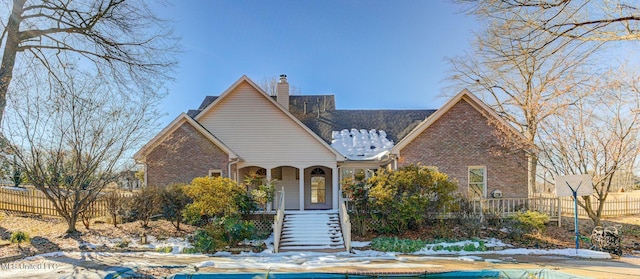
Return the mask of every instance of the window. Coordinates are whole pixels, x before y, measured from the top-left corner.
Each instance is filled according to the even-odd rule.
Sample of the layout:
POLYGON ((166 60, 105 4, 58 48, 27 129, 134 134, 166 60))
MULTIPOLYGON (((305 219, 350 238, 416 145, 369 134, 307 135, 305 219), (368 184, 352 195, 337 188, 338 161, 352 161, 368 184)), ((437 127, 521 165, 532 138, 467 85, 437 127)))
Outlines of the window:
POLYGON ((210 169, 209 172, 209 176, 212 177, 220 177, 221 175, 221 169, 210 169))
POLYGON ((326 189, 325 178, 323 177, 311 177, 311 203, 325 203, 325 193, 326 189))
POLYGON ((484 166, 469 166, 468 169, 469 195, 469 199, 475 199, 486 198, 486 167, 484 166))
POLYGON ((311 171, 311 203, 326 203, 325 195, 326 191, 325 171, 320 168, 316 168, 311 171))
POLYGON ((279 180, 283 180, 283 167, 279 167, 277 168, 273 168, 271 171, 271 179, 279 180))

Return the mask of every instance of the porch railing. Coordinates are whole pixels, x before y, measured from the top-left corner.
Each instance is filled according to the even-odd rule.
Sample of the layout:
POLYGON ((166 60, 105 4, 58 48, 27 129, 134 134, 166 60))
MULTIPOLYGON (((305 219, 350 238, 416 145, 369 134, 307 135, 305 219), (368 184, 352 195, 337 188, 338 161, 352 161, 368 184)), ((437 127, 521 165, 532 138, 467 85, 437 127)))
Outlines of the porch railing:
POLYGON ((339 199, 339 215, 344 244, 347 252, 351 252, 351 224, 347 208, 346 202, 343 198, 340 192, 339 199))
POLYGON ((549 217, 550 221, 558 222, 560 226, 561 217, 561 210, 559 198, 552 198, 536 197, 534 198, 499 198, 476 200, 470 201, 470 213, 484 215, 491 214, 497 217, 508 217, 520 212, 528 210, 544 213, 549 217))
POLYGON ((274 252, 277 253, 279 252, 280 239, 281 237, 283 224, 284 220, 285 200, 285 192, 283 186, 281 191, 279 191, 280 195, 277 201, 277 210, 276 214, 274 218, 274 223, 273 227, 274 231, 274 252))

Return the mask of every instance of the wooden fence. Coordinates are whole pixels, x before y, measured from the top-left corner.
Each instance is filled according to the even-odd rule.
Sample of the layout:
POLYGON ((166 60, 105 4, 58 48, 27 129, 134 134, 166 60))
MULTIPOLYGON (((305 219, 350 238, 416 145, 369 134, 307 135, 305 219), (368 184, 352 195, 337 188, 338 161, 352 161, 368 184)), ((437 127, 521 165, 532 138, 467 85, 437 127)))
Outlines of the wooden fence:
MULTIPOLYGON (((26 187, 22 189, 11 187, 0 187, 0 210, 4 210, 35 214, 50 216, 60 216, 56 210, 52 202, 40 191, 32 187, 26 187)), ((89 210, 93 215, 95 217, 108 216, 107 202, 103 199, 98 199, 92 203, 89 210)), ((123 194, 124 197, 127 194, 123 194)))
MULTIPOLYGON (((640 214, 640 193, 631 192, 633 193, 609 193, 604 205, 602 215, 604 217, 612 217, 637 214, 640 214)), ((574 216, 574 202, 572 197, 559 197, 562 214, 574 216)), ((582 207, 578 206, 578 215, 581 217, 588 217, 587 213, 582 207)), ((595 197, 591 198, 593 208, 597 209, 599 203, 595 197)), ((581 200, 580 196, 578 200, 581 200)))

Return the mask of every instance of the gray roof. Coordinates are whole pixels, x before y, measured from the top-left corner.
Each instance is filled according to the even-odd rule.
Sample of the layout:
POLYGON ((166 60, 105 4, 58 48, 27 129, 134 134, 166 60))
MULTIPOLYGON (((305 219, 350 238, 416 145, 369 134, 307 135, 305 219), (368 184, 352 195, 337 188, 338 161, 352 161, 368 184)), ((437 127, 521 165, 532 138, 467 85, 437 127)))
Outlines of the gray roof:
MULTIPOLYGON (((340 131, 344 129, 362 129, 369 130, 373 129, 386 131, 388 139, 392 140, 396 143, 405 136, 420 123, 436 111, 432 109, 428 110, 335 110, 335 99, 333 95, 292 95, 290 98, 290 112, 295 116, 304 124, 329 144, 331 143, 332 131, 340 131), (304 110, 306 103, 306 114, 304 110)), ((215 100, 218 96, 206 96, 200 106, 197 110, 190 110, 186 113, 191 117, 194 117, 215 100)))
POLYGON ((332 131, 340 131, 344 129, 362 129, 369 130, 373 129, 386 131, 388 139, 392 140, 396 143, 403 138, 422 121, 437 110, 331 110, 318 113, 314 112, 305 115, 293 113, 303 123, 324 140, 328 143, 331 143, 332 131))
POLYGON ((193 118, 197 115, 205 108, 213 102, 219 97, 217 96, 206 96, 202 102, 198 109, 196 109, 188 110, 187 115, 193 118))

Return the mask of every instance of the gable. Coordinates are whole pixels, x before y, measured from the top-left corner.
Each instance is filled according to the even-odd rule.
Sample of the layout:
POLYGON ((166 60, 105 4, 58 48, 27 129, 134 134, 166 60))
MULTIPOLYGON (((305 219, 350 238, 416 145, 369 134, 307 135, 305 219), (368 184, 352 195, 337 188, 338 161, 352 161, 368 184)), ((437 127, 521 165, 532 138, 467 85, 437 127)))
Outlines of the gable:
MULTIPOLYGON (((450 113, 456 113, 455 111, 451 111, 455 106, 463 102, 470 106, 476 112, 483 116, 483 120, 477 120, 467 119, 467 121, 479 121, 487 123, 492 122, 504 128, 507 133, 515 135, 520 140, 525 140, 523 135, 501 117, 492 109, 474 95, 467 90, 464 89, 434 113, 417 126, 392 149, 392 153, 397 154, 432 125, 442 117, 450 113)), ((458 127, 451 127, 452 129, 456 129, 458 127)))
POLYGON ((201 177, 209 175, 209 171, 213 169, 220 169, 223 176, 228 176, 229 154, 215 144, 204 134, 198 128, 185 121, 165 137, 145 155, 146 165, 145 171, 147 178, 147 185, 154 186, 165 186, 177 183, 183 183, 188 184, 196 177, 201 177))
POLYGON ((182 113, 146 144, 138 151, 134 155, 134 159, 138 161, 146 161, 145 157, 155 149, 158 145, 162 144, 176 132, 176 130, 183 129, 192 129, 197 132, 199 137, 202 137, 213 144, 223 152, 229 155, 230 158, 236 158, 239 156, 218 139, 212 135, 190 117, 183 113, 182 113))
POLYGON ((228 144, 231 149, 242 155, 244 161, 264 165, 283 163, 283 164, 304 163, 314 164, 320 162, 333 162, 340 159, 340 155, 268 96, 262 92, 247 78, 243 78, 235 84, 196 116, 196 120, 205 128, 222 141, 228 144))

